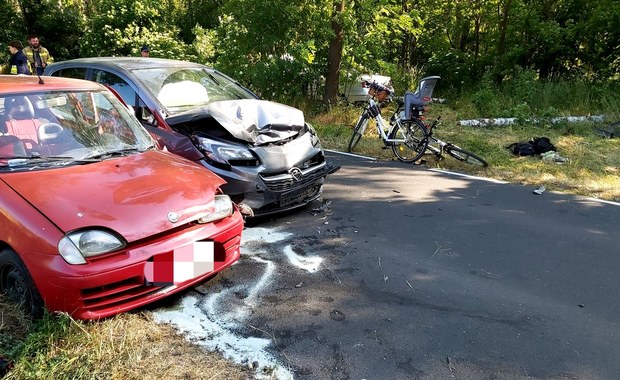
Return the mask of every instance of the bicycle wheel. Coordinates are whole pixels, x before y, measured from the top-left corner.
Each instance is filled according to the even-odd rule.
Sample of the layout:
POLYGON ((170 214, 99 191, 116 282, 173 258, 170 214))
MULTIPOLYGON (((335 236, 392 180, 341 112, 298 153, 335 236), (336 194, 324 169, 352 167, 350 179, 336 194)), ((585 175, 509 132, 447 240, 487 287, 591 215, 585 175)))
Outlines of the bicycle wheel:
POLYGON ((477 166, 487 167, 488 163, 485 160, 473 153, 454 145, 449 144, 444 147, 444 151, 456 159, 460 161, 465 162, 472 165, 477 166))
POLYGON ((348 152, 352 152, 352 151, 359 142, 367 127, 369 122, 369 116, 367 112, 364 112, 360 117, 357 122, 350 140, 348 147, 348 152))
POLYGON ((416 161, 425 153, 428 143, 428 139, 426 136, 426 128, 422 122, 416 119, 410 120, 412 121, 402 122, 401 126, 396 125, 392 127, 388 136, 389 140, 406 140, 403 142, 396 142, 390 143, 394 155, 401 161, 410 163, 416 161))

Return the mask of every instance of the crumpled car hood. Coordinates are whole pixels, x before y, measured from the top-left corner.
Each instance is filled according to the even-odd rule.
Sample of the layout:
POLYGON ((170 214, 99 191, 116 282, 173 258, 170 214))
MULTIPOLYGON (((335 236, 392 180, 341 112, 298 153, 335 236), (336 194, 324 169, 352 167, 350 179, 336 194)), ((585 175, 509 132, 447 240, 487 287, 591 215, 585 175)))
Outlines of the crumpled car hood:
POLYGON ((210 203, 214 198, 218 187, 225 183, 221 178, 199 166, 173 154, 157 151, 147 152, 85 165, 76 165, 57 169, 14 173, 2 179, 34 207, 65 232, 87 227, 102 227, 114 230, 130 242, 167 231, 195 219, 197 215, 213 212, 210 203), (179 221, 173 224, 168 218, 168 212, 177 212, 179 221))
POLYGON ((255 99, 240 99, 234 100, 214 102, 200 108, 170 117, 166 121, 171 125, 197 120, 203 118, 212 117, 236 138, 257 145, 262 145, 288 139, 296 135, 305 128, 304 114, 301 110, 279 103, 255 99))

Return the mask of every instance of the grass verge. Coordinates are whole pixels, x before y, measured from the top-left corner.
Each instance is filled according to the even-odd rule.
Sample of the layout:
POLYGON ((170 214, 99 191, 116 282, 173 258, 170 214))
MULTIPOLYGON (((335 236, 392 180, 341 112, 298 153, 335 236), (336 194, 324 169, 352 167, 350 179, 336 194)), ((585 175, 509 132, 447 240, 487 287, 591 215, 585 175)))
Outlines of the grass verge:
POLYGON ((245 367, 233 365, 217 353, 208 352, 189 342, 169 325, 158 324, 151 320, 148 312, 138 313, 127 313, 97 322, 75 321, 65 314, 49 315, 38 321, 30 321, 20 310, 0 299, 0 356, 11 361, 13 366, 3 379, 189 379, 247 379, 252 377, 245 367))

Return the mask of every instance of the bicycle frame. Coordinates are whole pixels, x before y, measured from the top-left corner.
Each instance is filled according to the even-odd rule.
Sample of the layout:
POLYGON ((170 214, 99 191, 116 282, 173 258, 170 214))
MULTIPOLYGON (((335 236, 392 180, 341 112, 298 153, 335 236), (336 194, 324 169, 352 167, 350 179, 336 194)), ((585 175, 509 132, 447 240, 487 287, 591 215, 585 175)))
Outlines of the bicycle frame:
POLYGON ((451 144, 433 136, 433 131, 435 127, 439 124, 441 116, 439 116, 435 121, 434 119, 433 124, 427 125, 426 137, 429 141, 429 144, 427 145, 427 149, 439 157, 444 155, 444 147, 451 144), (439 147, 430 144, 435 142, 439 147))
POLYGON ((380 108, 376 101, 372 98, 368 99, 369 105, 365 111, 370 117, 375 119, 377 131, 380 137, 384 143, 403 143, 407 141, 404 139, 389 139, 388 136, 393 128, 400 128, 401 126, 398 118, 393 118, 393 124, 387 124, 385 120, 383 119, 380 108))

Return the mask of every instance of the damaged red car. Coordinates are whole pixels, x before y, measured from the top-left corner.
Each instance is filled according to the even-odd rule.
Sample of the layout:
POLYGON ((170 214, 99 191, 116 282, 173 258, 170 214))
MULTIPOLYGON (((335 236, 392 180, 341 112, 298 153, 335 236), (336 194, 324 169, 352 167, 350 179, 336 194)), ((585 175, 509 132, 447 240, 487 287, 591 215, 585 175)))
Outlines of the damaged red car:
POLYGON ((66 312, 78 319, 98 319, 139 307, 205 281, 238 260, 243 219, 236 207, 220 189, 225 181, 203 167, 176 155, 155 149, 153 140, 127 108, 109 90, 95 83, 75 79, 0 76, 0 292, 35 316, 40 316, 45 309, 66 312))

